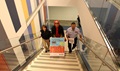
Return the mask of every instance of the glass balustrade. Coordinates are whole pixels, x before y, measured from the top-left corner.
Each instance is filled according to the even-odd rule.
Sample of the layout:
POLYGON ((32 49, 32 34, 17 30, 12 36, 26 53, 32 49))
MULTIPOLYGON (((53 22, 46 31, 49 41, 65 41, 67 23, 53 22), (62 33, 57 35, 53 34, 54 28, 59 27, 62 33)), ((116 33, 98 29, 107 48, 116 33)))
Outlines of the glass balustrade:
POLYGON ((5 44, 5 40, 0 40, 0 44, 1 46, 5 46, 6 47, 1 47, 1 51, 5 50, 5 51, 0 53, 0 71, 2 70, 3 71, 10 71, 14 70, 18 67, 23 65, 29 57, 32 57, 36 52, 40 50, 42 46, 41 45, 42 39, 40 38, 38 38, 40 34, 40 32, 38 32, 38 33, 26 35, 25 34, 23 38, 23 36, 21 37, 17 37, 9 39, 11 43, 9 46, 7 42, 5 44), (30 35, 34 37, 30 38, 30 35), (10 46, 12 47, 9 47, 10 46), (7 49, 9 50, 6 50, 7 49))

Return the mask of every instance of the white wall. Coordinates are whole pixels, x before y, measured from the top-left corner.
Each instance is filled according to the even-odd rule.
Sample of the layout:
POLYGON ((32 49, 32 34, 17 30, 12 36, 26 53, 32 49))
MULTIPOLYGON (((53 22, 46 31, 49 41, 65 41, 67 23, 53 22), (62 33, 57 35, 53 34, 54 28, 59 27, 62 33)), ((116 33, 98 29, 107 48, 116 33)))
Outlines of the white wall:
MULTIPOLYGON (((47 0, 48 7, 49 6, 75 6, 77 1, 78 0, 47 0)), ((103 6, 104 8, 108 8, 109 3, 105 0, 91 0, 87 0, 91 6, 92 7, 102 7, 103 1, 104 1, 104 5, 103 6)), ((80 4, 80 3, 79 2, 79 4, 80 4)))
POLYGON ((77 20, 77 17, 78 13, 76 8, 72 7, 49 7, 49 16, 50 20, 57 20, 55 19, 60 20, 77 20))
POLYGON ((75 6, 76 0, 47 0, 47 5, 50 6, 75 6))
POLYGON ((84 0, 77 0, 77 4, 78 2, 77 6, 79 13, 80 18, 81 20, 81 24, 83 31, 84 35, 89 38, 101 44, 105 45, 104 40, 103 40, 101 35, 96 25, 94 20, 89 11, 89 10, 86 5, 84 0), (79 5, 79 3, 80 3, 80 4, 79 5))

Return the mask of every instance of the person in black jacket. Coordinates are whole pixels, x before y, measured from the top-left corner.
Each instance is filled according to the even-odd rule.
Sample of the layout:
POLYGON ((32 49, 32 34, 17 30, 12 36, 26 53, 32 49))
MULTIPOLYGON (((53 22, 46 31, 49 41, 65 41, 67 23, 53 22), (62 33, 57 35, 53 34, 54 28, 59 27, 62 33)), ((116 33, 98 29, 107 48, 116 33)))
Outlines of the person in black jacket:
POLYGON ((79 28, 81 28, 81 23, 80 25, 81 22, 80 21, 79 14, 77 19, 79 28))
POLYGON ((45 52, 48 52, 49 51, 50 41, 51 40, 49 40, 51 36, 51 32, 47 29, 47 26, 43 25, 42 28, 41 33, 41 37, 44 39, 42 39, 45 50, 45 52), (47 44, 48 47, 46 47, 46 42, 47 44))
POLYGON ((51 29, 52 33, 52 37, 64 37, 64 30, 62 26, 61 26, 59 21, 57 19, 55 22, 54 20, 54 25, 51 29))

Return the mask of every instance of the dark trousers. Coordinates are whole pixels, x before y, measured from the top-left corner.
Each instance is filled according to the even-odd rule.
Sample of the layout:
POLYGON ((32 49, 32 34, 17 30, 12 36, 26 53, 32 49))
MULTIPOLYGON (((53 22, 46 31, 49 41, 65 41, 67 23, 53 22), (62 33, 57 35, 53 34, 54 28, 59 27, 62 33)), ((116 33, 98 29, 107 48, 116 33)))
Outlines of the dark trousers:
POLYGON ((72 49, 71 46, 71 42, 70 44, 68 40, 68 43, 69 52, 70 54, 75 47, 76 47, 77 43, 77 38, 78 37, 74 38, 74 43, 72 49))

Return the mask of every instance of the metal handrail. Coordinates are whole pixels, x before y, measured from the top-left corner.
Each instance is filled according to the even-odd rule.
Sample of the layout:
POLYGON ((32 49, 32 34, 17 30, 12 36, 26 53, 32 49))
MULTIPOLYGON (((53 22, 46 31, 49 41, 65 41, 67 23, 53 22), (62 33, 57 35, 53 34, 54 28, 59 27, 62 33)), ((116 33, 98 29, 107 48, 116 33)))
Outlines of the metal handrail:
POLYGON ((87 48, 91 50, 94 55, 100 60, 103 62, 101 63, 104 63, 109 69, 113 71, 118 71, 115 69, 108 63, 95 53, 93 49, 90 48, 92 47, 86 44, 88 43, 84 43, 86 42, 82 39, 83 40, 80 40, 87 48))
POLYGON ((41 36, 34 38, 24 42, 18 45, 5 49, 1 51, 0 50, 0 54, 1 54, 7 51, 18 47, 29 42, 30 42, 39 38, 41 38, 41 36))
MULTIPOLYGON (((96 26, 98 29, 104 41, 106 46, 107 46, 107 50, 109 51, 110 55, 111 56, 113 61, 117 62, 115 61, 116 59, 116 58, 113 52, 115 52, 110 48, 112 48, 110 43, 108 39, 101 26, 100 27, 100 23, 99 25, 97 21, 96 20, 96 18, 95 20, 93 14, 90 13, 94 21, 96 26), (114 57, 114 58, 113 59, 113 57, 114 57)), ((89 11, 90 12, 91 12, 91 11, 88 4, 87 4, 85 0, 84 0, 86 4, 87 8, 89 11)))
POLYGON ((109 2, 115 6, 120 10, 120 3, 119 3, 115 0, 108 0, 109 2))
POLYGON ((116 56, 114 54, 114 50, 111 48, 113 48, 107 37, 102 28, 100 24, 98 24, 100 28, 99 28, 104 36, 105 36, 105 38, 108 43, 110 47, 110 49, 109 48, 107 49, 112 51, 109 51, 112 53, 116 60, 116 56))

